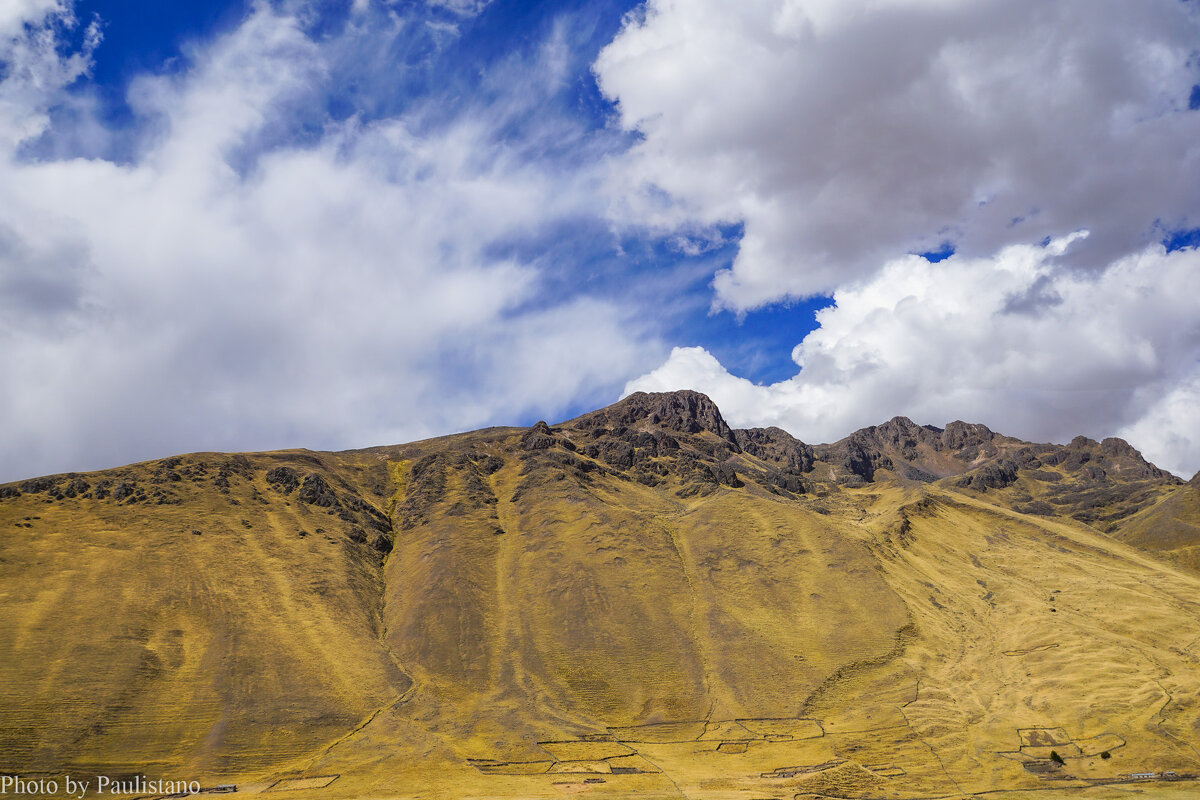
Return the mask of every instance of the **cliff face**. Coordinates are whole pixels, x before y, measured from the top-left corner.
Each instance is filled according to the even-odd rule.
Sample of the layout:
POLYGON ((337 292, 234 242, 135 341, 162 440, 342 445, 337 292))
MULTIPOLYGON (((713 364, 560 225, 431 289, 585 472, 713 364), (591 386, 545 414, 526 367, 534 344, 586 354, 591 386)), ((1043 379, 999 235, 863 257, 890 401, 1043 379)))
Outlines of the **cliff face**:
POLYGON ((1033 445, 960 421, 935 429, 899 417, 829 445, 807 445, 778 428, 734 430, 703 394, 641 394, 559 425, 498 429, 347 453, 196 454, 83 475, 50 476, 0 488, 0 771, 90 774, 185 770, 219 780, 283 782, 338 775, 339 796, 554 796, 583 787, 603 796, 774 796, 783 791, 849 796, 1045 788, 1046 775, 1102 779, 1149 764, 1183 771, 1200 769, 1186 743, 1200 721, 1195 644, 1200 638, 1200 579, 1126 543, 1154 549, 1186 565, 1194 539, 1197 487, 1160 472, 1119 439, 1033 445), (1153 537, 1169 522, 1179 535, 1153 537), (1048 762, 1048 746, 1067 760, 1048 762))

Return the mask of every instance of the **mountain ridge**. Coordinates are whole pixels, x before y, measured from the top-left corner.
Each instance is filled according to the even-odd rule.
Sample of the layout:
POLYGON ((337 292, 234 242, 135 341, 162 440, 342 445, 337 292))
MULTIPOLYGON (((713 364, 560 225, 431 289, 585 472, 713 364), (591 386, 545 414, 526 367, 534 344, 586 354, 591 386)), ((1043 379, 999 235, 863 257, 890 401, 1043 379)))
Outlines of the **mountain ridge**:
MULTIPOLYGON (((556 426, 591 425, 600 418, 620 427, 639 423, 669 431, 692 433, 708 430, 740 450, 743 442, 760 447, 776 443, 788 450, 810 450, 825 457, 817 460, 847 459, 850 472, 866 479, 876 469, 894 469, 896 461, 910 461, 919 458, 915 452, 893 461, 891 455, 924 446, 936 451, 965 451, 973 458, 979 451, 991 456, 999 451, 987 445, 995 440, 1044 449, 1088 451, 1088 461, 1098 455, 1135 461, 1144 475, 1176 481, 1180 484, 1186 482, 1146 462, 1139 451, 1123 439, 1111 437, 1098 441, 1079 435, 1066 445, 1028 442, 997 433, 984 424, 952 420, 944 428, 926 424, 921 426, 904 416, 896 416, 885 422, 858 429, 832 443, 810 444, 777 427, 735 429, 727 423, 716 404, 706 395, 693 389, 654 393, 634 392, 605 407, 562 422, 556 426), (865 455, 870 464, 856 463, 865 455)), ((0 483, 0 499, 21 490, 21 484, 30 487, 22 491, 38 492, 47 479, 66 478, 73 480, 84 474, 94 474, 123 468, 113 467, 95 470, 61 472, 0 483)), ((399 445, 381 445, 338 451, 317 451, 301 448, 261 452, 332 453, 355 453, 372 452, 399 445)), ((188 456, 250 455, 254 453, 201 451, 122 465, 147 464, 188 456)), ((523 430, 514 426, 494 426, 471 432, 477 434, 523 430)), ((420 441, 436 441, 458 435, 451 434, 420 441)), ((532 427, 549 426, 543 420, 532 427)), ((932 476, 938 478, 959 472, 932 476)), ((1200 471, 1192 480, 1200 479, 1200 471)))
POLYGON ((431 796, 550 797, 584 789, 599 797, 899 797, 1083 787, 1147 769, 1200 773, 1200 758, 1184 745, 1200 727, 1200 603, 1187 510, 1196 485, 1170 478, 1116 441, 1033 445, 963 422, 940 429, 897 418, 826 445, 809 445, 777 428, 733 429, 708 397, 687 393, 639 394, 562 423, 492 429, 353 451, 184 455, 98 472, 31 479, 0 495, 0 770, 87 773, 181 770, 259 788, 341 776, 311 797, 431 796), (1179 521, 1178 534, 1141 541, 1166 519, 1179 521))
MULTIPOLYGON (((1070 517, 1114 534, 1122 521, 1160 502, 1168 491, 1186 485, 1184 481, 1146 461, 1127 441, 1113 437, 1098 441, 1079 435, 1066 445, 1028 442, 994 432, 984 424, 952 421, 943 428, 917 424, 903 416, 857 430, 833 443, 811 445, 778 427, 733 429, 708 395, 691 390, 658 393, 635 392, 606 407, 551 426, 539 420, 522 439, 522 447, 533 451, 555 447, 572 455, 559 457, 586 471, 602 467, 629 471, 634 479, 652 485, 663 478, 661 456, 678 455, 677 443, 669 434, 711 433, 721 444, 685 453, 683 461, 667 457, 690 476, 686 492, 701 493, 721 485, 737 487, 745 477, 779 493, 804 494, 821 485, 864 486, 875 482, 876 474, 925 484, 954 479, 956 488, 980 492, 1006 491, 1015 507, 1027 513, 1070 517), (766 469, 740 472, 724 462, 741 452, 763 460, 766 469), (578 443, 560 433, 571 430, 578 443)), ((248 454, 196 453, 88 473, 62 473, 0 484, 0 501, 27 493, 61 500, 79 496, 129 504, 141 502, 171 503, 170 485, 181 478, 171 467, 185 457, 202 457, 217 465, 213 485, 219 490, 248 454), (107 474, 156 463, 150 486, 119 479, 99 479, 94 488, 84 476, 107 474)), ((379 526, 381 513, 359 498, 338 513, 366 530, 379 526)), ((344 455, 385 453, 423 443, 388 445, 339 452, 344 455)), ((319 464, 322 455, 333 456, 339 451, 285 450, 262 454, 291 453, 319 464)), ((472 432, 472 436, 505 435, 522 428, 494 427, 472 432)), ((307 472, 313 483, 301 490, 322 494, 322 475, 307 472)), ((302 475, 289 467, 287 481, 298 487, 302 475)), ((386 544, 376 534, 371 540, 386 553, 386 544)), ((453 435, 423 440, 431 443, 454 439, 453 435)))

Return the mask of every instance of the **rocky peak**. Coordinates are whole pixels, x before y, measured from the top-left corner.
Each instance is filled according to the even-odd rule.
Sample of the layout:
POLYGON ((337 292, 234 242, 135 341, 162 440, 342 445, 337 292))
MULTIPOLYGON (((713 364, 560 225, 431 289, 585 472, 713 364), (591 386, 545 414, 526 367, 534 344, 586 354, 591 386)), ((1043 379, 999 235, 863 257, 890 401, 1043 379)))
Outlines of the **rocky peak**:
POLYGON ((938 437, 943 431, 931 426, 919 426, 910 419, 903 416, 897 416, 880 425, 861 430, 858 434, 867 434, 875 441, 880 444, 899 447, 914 446, 919 443, 930 441, 938 437))
POLYGON ((897 416, 882 424, 861 429, 835 444, 816 446, 817 460, 831 463, 843 482, 873 481, 876 469, 888 469, 905 478, 925 482, 964 472, 968 463, 998 455, 997 435, 984 425, 954 421, 944 429, 929 425, 918 425, 907 417, 897 416))
POLYGON ((777 427, 733 430, 734 441, 742 451, 765 461, 777 463, 794 472, 810 472, 814 462, 814 451, 812 447, 797 439, 787 432, 777 427))
POLYGON ((560 440, 554 436, 557 432, 544 421, 540 420, 521 437, 521 446, 523 450, 529 451, 546 449, 555 446, 560 440))
POLYGON ((635 392, 609 407, 577 419, 580 427, 638 428, 651 427, 675 433, 692 434, 708 431, 734 444, 731 429, 712 400, 704 394, 689 389, 674 392, 656 393, 635 392))
POLYGON ((1099 450, 1106 455, 1121 458, 1131 458, 1140 460, 1144 459, 1139 451, 1123 439, 1116 437, 1108 437, 1099 443, 1099 450))
POLYGON ((959 450, 970 447, 979 447, 993 440, 997 435, 985 425, 976 423, 968 423, 961 421, 955 421, 948 424, 941 435, 942 444, 947 448, 953 450, 959 450))
POLYGON ((1111 437, 1100 442, 1082 435, 1074 437, 1067 446, 1046 446, 1046 452, 1039 453, 1038 457, 1043 464, 1058 466, 1068 473, 1083 472, 1089 480, 1103 480, 1106 474, 1120 475, 1123 480, 1176 480, 1168 473, 1147 462, 1139 451, 1122 439, 1111 437))

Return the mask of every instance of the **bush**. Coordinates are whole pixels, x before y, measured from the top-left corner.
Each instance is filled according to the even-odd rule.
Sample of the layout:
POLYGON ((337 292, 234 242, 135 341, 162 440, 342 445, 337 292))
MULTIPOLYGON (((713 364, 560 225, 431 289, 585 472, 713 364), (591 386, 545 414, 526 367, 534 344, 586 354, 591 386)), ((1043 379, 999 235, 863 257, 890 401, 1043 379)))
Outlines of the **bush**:
POLYGON ((1050 756, 1050 760, 1060 765, 1064 764, 1063 758, 1055 751, 1051 751, 1050 756))
POLYGON ((1105 751, 1100 754, 1102 759, 1106 760, 1111 758, 1111 754, 1109 751, 1105 751))

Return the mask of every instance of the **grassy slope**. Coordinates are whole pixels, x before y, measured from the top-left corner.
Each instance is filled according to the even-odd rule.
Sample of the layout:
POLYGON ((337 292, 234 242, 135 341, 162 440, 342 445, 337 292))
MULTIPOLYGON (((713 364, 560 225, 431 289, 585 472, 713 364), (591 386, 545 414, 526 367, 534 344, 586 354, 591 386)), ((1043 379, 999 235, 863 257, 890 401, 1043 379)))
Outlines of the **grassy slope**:
MULTIPOLYGON (((345 523, 322 509, 283 499, 263 481, 264 468, 282 463, 312 465, 285 454, 229 461, 227 456, 186 456, 175 474, 206 465, 201 478, 154 484, 158 463, 121 469, 117 481, 168 492, 177 503, 160 504, 77 497, 57 501, 31 492, 0 504, 0 604, 0 702, 4 711, 0 748, 3 771, 59 769, 129 771, 181 768, 215 774, 256 772, 311 754, 408 688, 409 681, 380 640, 382 575, 378 553, 344 538, 345 523), (230 464, 227 495, 211 486, 222 464, 230 464)), ((326 455, 327 472, 353 472, 326 455)), ((82 477, 94 485, 101 475, 82 477)))
POLYGON ((1176 489, 1164 497, 1155 505, 1130 518, 1115 533, 1115 538, 1142 548, 1170 555, 1195 571, 1200 572, 1200 473, 1187 484, 1176 489))
MULTIPOLYGON (((1200 579, 1078 523, 1018 514, 992 504, 995 497, 894 481, 798 496, 772 494, 754 483, 678 493, 689 484, 665 467, 658 486, 631 481, 597 459, 553 447, 529 456, 525 430, 500 429, 404 446, 343 454, 262 453, 233 463, 228 456, 194 455, 165 470, 160 461, 105 475, 146 487, 148 502, 49 497, 31 492, 0 501, 0 755, 0 771, 129 771, 235 781, 254 790, 287 776, 340 775, 327 789, 293 792, 292 797, 555 797, 584 788, 594 797, 962 796, 999 787, 1039 791, 1030 797, 1116 797, 1080 782, 1144 769, 1200 772, 1200 579), (1065 766, 1050 783, 1024 766, 1048 755, 1022 746, 1018 729, 1063 728, 1065 766), (338 502, 320 507, 265 480, 280 465, 323 476, 338 502), (386 559, 361 536, 367 516, 356 503, 367 503, 392 517, 394 548, 386 559), (543 775, 487 774, 467 759, 539 762, 543 775), (834 765, 791 777, 761 778, 779 767, 834 765), (647 766, 641 774, 611 774, 622 763, 647 766), (158 490, 174 495, 172 504, 149 505, 158 490), (227 494, 212 485, 227 463, 227 494), (599 737, 612 741, 542 746, 599 737)), ((701 449, 720 447, 719 437, 704 431, 680 440, 701 449)), ((1166 798, 1196 788, 1182 785, 1141 787, 1166 798)), ((749 472, 764 464, 743 453, 730 461, 749 472)))

